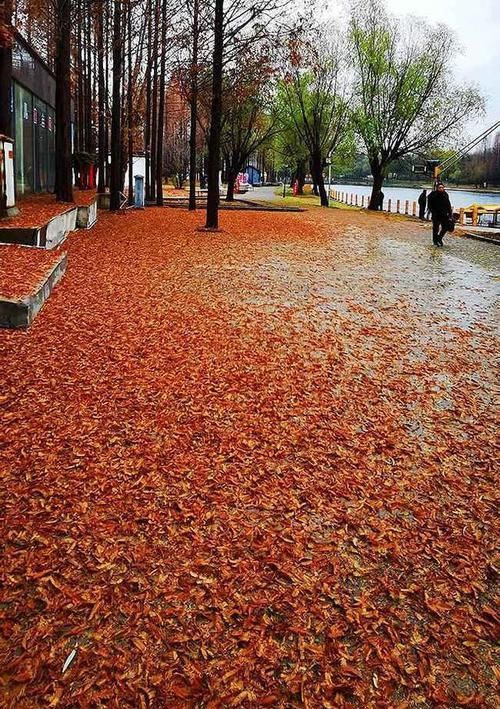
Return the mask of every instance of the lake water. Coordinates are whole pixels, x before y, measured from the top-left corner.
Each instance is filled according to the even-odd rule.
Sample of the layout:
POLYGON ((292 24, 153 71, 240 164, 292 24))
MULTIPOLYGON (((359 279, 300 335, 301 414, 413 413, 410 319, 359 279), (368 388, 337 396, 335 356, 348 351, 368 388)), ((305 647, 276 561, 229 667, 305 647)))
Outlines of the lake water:
MULTIPOLYGON (((500 204, 500 193, 482 192, 474 192, 463 190, 448 189, 448 193, 453 207, 456 211, 461 207, 467 207, 475 203, 487 205, 500 204)), ((401 202, 400 212, 404 212, 404 206, 405 200, 409 201, 409 209, 411 215, 412 205, 413 201, 417 201, 423 188, 385 187, 383 185, 382 190, 384 194, 384 209, 387 210, 387 200, 391 198, 391 211, 396 211, 396 203, 399 198, 401 202)), ((361 204, 360 196, 365 196, 365 207, 371 192, 371 185, 332 184, 330 189, 342 192, 346 192, 349 194, 358 195, 358 205, 361 204)))

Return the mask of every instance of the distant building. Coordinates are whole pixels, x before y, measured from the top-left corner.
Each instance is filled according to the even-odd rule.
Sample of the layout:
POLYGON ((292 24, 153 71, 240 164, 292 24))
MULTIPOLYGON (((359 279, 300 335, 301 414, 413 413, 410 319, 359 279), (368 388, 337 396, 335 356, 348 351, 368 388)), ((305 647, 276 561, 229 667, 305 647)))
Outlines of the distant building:
POLYGON ((254 186, 260 185, 262 182, 262 177, 261 172, 258 168, 251 164, 248 164, 244 170, 248 178, 249 183, 254 186))
POLYGON ((55 97, 56 87, 55 76, 48 66, 20 34, 15 31, 12 52, 12 75, 10 108, 11 114, 11 135, 15 139, 14 154, 14 163, 16 191, 18 197, 28 193, 53 191, 55 182, 55 97))

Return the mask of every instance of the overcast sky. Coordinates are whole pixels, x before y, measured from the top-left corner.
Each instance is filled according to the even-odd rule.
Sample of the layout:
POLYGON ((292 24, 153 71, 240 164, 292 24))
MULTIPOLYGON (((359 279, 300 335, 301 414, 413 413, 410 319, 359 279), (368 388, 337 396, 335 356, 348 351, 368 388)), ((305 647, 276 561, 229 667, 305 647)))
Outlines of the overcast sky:
POLYGON ((472 136, 479 134, 482 130, 500 119, 500 0, 385 0, 386 5, 391 13, 395 15, 407 14, 420 16, 433 23, 444 22, 456 32, 458 40, 464 51, 457 58, 457 78, 477 82, 487 99, 486 116, 468 129, 472 136))

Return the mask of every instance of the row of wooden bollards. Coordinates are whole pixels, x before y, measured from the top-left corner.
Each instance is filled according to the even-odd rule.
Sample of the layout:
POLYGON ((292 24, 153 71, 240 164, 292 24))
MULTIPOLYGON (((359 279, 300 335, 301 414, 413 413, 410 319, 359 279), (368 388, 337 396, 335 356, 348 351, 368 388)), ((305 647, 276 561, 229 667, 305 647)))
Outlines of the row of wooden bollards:
MULTIPOLYGON (((369 197, 364 195, 358 196, 358 194, 338 191, 330 191, 330 197, 334 200, 352 206, 364 208, 366 198, 366 207, 368 207, 369 201, 369 197)), ((417 217, 418 210, 416 201, 411 202, 411 212, 410 209, 410 201, 397 199, 395 202, 395 208, 394 213, 417 217)), ((478 221, 478 207, 474 204, 471 209, 467 210, 460 208, 459 211, 458 223, 462 225, 466 224, 466 218, 470 216, 472 225, 477 225, 478 221)), ((383 201, 380 207, 381 211, 393 212, 393 202, 390 198, 386 201, 383 201), (386 210, 383 205, 387 205, 386 210)))

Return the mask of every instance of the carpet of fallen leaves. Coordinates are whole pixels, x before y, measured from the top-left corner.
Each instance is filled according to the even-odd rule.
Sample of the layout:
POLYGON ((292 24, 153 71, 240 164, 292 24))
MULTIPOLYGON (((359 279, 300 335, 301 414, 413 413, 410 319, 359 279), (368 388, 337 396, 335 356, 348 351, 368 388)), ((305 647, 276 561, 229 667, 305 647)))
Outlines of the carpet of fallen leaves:
POLYGON ((74 190, 74 204, 69 203, 57 202, 54 195, 46 193, 29 195, 18 200, 17 205, 19 211, 18 215, 0 220, 0 228, 5 227, 13 228, 36 227, 40 227, 55 216, 62 213, 75 206, 88 206, 96 196, 95 190, 74 190))
POLYGON ((493 403, 493 362, 499 345, 492 312, 495 284, 480 268, 452 254, 454 250, 484 246, 458 239, 437 251, 414 225, 337 211, 290 214, 222 213, 223 234, 196 233, 203 216, 167 209, 103 216, 95 228, 70 236, 68 271, 28 332, 0 332, 3 382, 0 394, 3 542, 0 593, 0 693, 5 707, 249 707, 495 707, 495 502, 496 415, 493 403))
POLYGON ((63 252, 58 249, 48 251, 41 249, 29 248, 21 246, 1 244, 0 249, 0 297, 11 298, 21 298, 33 293, 53 267, 63 252))

